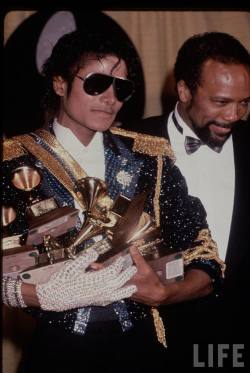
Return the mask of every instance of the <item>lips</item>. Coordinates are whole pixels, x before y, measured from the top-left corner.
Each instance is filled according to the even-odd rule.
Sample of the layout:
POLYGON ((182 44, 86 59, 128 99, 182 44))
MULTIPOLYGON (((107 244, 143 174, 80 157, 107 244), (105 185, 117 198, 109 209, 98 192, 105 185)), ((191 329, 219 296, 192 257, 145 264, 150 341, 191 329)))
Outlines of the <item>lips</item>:
POLYGON ((115 113, 111 110, 99 109, 92 109, 93 112, 97 112, 105 115, 112 115, 115 113))
POLYGON ((219 136, 223 136, 228 135, 231 131, 232 130, 231 127, 223 127, 215 124, 211 124, 210 126, 210 130, 214 133, 219 136))

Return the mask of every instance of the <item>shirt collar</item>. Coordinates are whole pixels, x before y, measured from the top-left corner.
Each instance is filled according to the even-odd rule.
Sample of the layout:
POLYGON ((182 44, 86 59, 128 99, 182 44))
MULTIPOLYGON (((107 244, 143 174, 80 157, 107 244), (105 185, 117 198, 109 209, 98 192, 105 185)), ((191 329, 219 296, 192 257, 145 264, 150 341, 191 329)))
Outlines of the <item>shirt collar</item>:
POLYGON ((185 137, 188 136, 198 139, 199 139, 197 135, 195 133, 185 122, 180 115, 178 111, 178 102, 177 102, 175 107, 174 112, 176 119, 179 125, 183 130, 182 133, 185 137))
MULTIPOLYGON (((178 111, 178 103, 177 101, 174 111, 174 113, 179 126, 183 129, 182 133, 186 138, 187 136, 200 140, 198 136, 195 133, 185 122, 180 115, 178 111)), ((224 146, 218 146, 216 147, 210 148, 216 152, 219 153, 222 151, 223 147, 224 146)), ((207 145, 206 145, 206 146, 210 147, 207 145)))
POLYGON ((100 132, 96 132, 89 144, 86 146, 80 142, 80 141, 71 130, 67 127, 63 126, 59 123, 57 119, 54 119, 53 128, 55 135, 57 139, 66 150, 76 159, 78 159, 80 153, 84 153, 95 152, 95 153, 101 151, 103 148, 103 134, 100 132))

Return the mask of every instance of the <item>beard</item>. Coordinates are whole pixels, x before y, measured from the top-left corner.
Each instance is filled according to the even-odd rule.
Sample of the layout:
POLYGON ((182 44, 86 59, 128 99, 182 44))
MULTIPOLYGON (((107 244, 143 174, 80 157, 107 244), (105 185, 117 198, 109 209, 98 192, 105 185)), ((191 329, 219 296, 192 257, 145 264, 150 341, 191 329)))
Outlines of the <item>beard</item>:
POLYGON ((222 128, 228 128, 232 129, 235 123, 227 124, 217 123, 219 122, 213 121, 209 121, 202 127, 201 127, 191 118, 189 118, 191 122, 192 128, 195 133, 202 141, 204 143, 210 147, 213 148, 218 147, 222 147, 231 134, 231 131, 227 134, 222 135, 216 134, 210 129, 210 125, 215 125, 222 128))
POLYGON ((195 112, 194 102, 193 97, 189 103, 186 108, 186 117, 188 120, 190 126, 194 132, 203 143, 207 145, 212 149, 217 148, 221 148, 229 137, 230 137, 232 129, 238 121, 231 123, 221 123, 214 119, 207 120, 207 122, 201 124, 196 121, 193 116, 193 111, 195 112), (225 128, 229 130, 228 132, 223 134, 219 132, 213 131, 213 126, 211 129, 211 125, 216 126, 221 128, 225 128))

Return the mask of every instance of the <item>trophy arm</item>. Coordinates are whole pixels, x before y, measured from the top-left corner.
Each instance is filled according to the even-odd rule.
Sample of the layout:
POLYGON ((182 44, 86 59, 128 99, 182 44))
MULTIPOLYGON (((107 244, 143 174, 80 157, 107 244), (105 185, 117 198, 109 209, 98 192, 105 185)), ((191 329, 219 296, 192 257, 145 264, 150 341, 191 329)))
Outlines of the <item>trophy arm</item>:
POLYGON ((135 232, 131 232, 131 236, 130 237, 127 241, 127 244, 131 243, 134 241, 144 237, 146 233, 147 233, 155 228, 155 225, 153 220, 151 216, 147 213, 143 212, 140 218, 139 222, 134 231, 135 232))
POLYGON ((98 224, 98 222, 93 221, 90 219, 89 223, 80 230, 77 236, 76 236, 72 245, 76 246, 81 244, 82 242, 91 238, 98 234, 99 234, 103 233, 104 229, 104 227, 100 224, 98 224))

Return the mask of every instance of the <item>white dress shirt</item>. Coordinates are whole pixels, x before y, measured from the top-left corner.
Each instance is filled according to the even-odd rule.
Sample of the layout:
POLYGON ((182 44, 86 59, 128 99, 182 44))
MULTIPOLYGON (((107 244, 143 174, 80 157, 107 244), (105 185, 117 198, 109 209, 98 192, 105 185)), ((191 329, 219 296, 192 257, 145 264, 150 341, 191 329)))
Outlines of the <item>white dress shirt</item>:
POLYGON ((89 177, 96 177, 104 180, 105 176, 105 160, 104 155, 103 134, 100 132, 96 132, 90 143, 86 146, 82 144, 72 131, 68 128, 59 124, 56 119, 53 124, 53 128, 55 135, 57 139, 66 151, 76 160, 86 173, 89 177))
POLYGON ((188 186, 189 194, 198 197, 205 207, 207 214, 207 221, 212 234, 213 239, 217 242, 220 258, 225 260, 231 224, 234 198, 235 182, 235 172, 232 136, 226 141, 220 153, 214 151, 206 145, 202 145, 198 150, 191 154, 187 154, 184 145, 185 136, 191 136, 197 138, 195 134, 185 123, 179 115, 176 104, 175 111, 175 115, 178 122, 183 129, 182 135, 176 127, 173 121, 171 112, 168 119, 168 131, 171 144, 176 157, 176 165, 178 166, 185 178, 188 186))
MULTIPOLYGON (((53 129, 56 137, 59 142, 63 147, 78 163, 88 176, 93 177, 99 178, 105 181, 105 161, 103 139, 103 134, 100 132, 96 132, 90 143, 86 146, 82 144, 72 131, 68 128, 61 125, 55 118, 53 125, 53 129)), ((75 199, 75 207, 81 211, 80 206, 75 199)))

